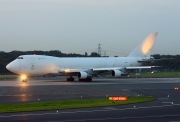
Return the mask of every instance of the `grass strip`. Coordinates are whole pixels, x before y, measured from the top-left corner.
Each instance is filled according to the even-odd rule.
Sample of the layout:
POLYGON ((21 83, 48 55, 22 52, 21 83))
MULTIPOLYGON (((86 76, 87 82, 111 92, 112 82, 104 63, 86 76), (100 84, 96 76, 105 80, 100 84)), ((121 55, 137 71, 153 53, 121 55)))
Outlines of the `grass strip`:
POLYGON ((144 77, 176 77, 180 76, 180 72, 160 72, 156 73, 140 73, 140 75, 130 74, 130 76, 136 76, 139 77, 137 76, 144 77))
POLYGON ((18 78, 18 75, 0 75, 0 79, 9 79, 18 78))
POLYGON ((72 100, 59 100, 55 101, 37 102, 22 103, 10 104, 0 104, 0 113, 17 112, 22 112, 39 111, 50 110, 65 109, 82 108, 93 107, 110 106, 118 105, 131 104, 137 103, 146 102, 154 100, 154 97, 150 96, 151 97, 128 97, 128 100, 126 101, 111 101, 107 98, 95 99, 90 99, 72 100))

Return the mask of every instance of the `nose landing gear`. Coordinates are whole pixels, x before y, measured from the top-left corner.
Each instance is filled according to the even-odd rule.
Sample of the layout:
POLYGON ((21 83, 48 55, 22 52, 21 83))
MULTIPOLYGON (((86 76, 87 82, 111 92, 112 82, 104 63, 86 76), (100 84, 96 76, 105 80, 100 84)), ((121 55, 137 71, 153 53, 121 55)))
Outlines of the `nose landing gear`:
POLYGON ((27 82, 27 79, 23 80, 21 81, 23 82, 27 82))
POLYGON ((20 76, 21 81, 23 82, 27 82, 27 76, 23 74, 23 75, 20 76))

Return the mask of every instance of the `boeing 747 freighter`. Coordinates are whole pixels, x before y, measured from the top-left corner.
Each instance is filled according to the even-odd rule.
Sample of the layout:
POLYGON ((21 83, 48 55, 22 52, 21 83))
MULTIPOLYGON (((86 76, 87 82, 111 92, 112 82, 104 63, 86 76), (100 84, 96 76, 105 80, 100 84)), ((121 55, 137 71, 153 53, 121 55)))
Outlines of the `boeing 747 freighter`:
POLYGON ((142 63, 153 59, 150 54, 151 52, 157 36, 157 33, 150 33, 130 54, 126 57, 102 57, 92 58, 88 57, 80 58, 79 57, 75 58, 66 58, 49 56, 41 55, 22 55, 13 61, 9 63, 6 67, 8 70, 14 73, 21 75, 22 79, 23 82, 27 82, 27 77, 32 76, 43 76, 47 77, 54 76, 67 76, 67 81, 75 81, 74 76, 77 76, 79 79, 79 81, 92 81, 93 77, 105 72, 110 74, 115 77, 119 77, 123 75, 126 75, 126 70, 129 69, 138 69, 151 68, 151 66, 142 66, 142 63))

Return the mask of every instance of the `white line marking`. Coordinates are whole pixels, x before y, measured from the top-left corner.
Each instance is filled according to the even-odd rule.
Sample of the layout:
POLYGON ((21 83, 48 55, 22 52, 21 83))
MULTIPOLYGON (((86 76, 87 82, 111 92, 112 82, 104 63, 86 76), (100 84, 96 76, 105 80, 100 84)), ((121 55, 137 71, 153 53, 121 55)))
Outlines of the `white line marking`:
MULTIPOLYGON (((94 119, 90 119, 76 120, 68 120, 64 122, 73 122, 71 121, 75 122, 73 121, 79 121, 77 122, 82 121, 97 121, 110 120, 118 120, 131 119, 137 119, 150 118, 157 118, 170 117, 179 117, 180 115, 161 115, 157 116, 149 116, 135 117, 129 117, 115 118, 104 118, 94 119)), ((174 122, 180 122, 178 121, 171 121, 174 122)))
POLYGON ((168 104, 172 104, 174 102, 161 102, 165 104, 167 103, 168 104))

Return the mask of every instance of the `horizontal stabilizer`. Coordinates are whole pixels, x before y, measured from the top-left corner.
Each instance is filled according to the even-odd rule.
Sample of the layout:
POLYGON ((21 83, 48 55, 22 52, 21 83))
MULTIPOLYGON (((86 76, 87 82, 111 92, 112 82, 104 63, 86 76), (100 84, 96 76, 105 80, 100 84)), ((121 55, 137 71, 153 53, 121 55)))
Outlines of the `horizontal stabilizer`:
POLYGON ((137 61, 140 63, 146 63, 158 61, 167 60, 172 60, 174 58, 163 58, 159 59, 153 59, 141 60, 137 61))

